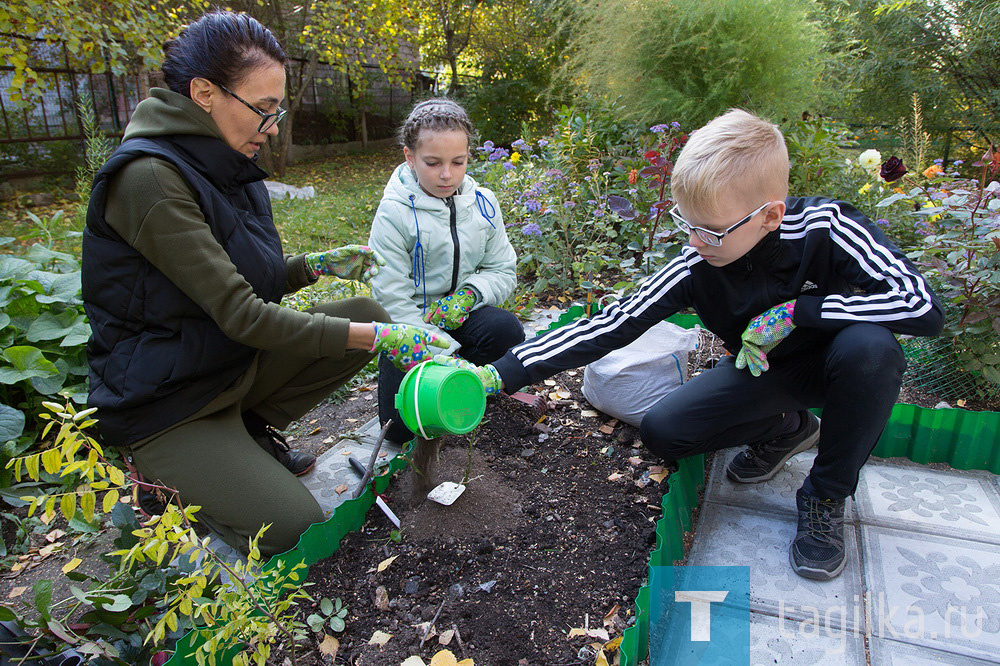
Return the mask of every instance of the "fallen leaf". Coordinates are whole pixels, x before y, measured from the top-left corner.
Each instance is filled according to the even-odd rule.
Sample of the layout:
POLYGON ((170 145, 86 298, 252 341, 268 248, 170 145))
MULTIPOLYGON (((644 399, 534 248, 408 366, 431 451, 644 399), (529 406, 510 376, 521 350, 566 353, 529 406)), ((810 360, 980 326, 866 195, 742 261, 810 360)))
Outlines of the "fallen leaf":
POLYGON ((474 666, 474 663, 472 659, 464 659, 460 663, 450 650, 443 650, 435 654, 430 663, 430 666, 474 666))
POLYGON ((342 494, 348 490, 348 486, 345 484, 340 484, 335 488, 335 492, 339 495, 342 494))
POLYGON ((358 422, 358 419, 354 418, 347 418, 346 421, 350 423, 354 423, 358 422))
POLYGON ((324 633, 324 638, 319 647, 321 653, 329 656, 332 660, 336 655, 340 646, 339 640, 333 636, 324 633))
POLYGON ((17 562, 12 565, 11 569, 12 573, 15 573, 23 569, 25 565, 21 562, 17 562))
POLYGON ((439 644, 447 646, 453 640, 455 633, 454 629, 450 629, 445 631, 440 635, 438 640, 439 644))
POLYGON ((392 556, 384 560, 378 564, 377 569, 378 572, 382 572, 391 565, 394 560, 397 559, 398 555, 392 556))
POLYGON ((967 403, 968 402, 964 399, 958 399, 955 404, 959 407, 965 407, 967 403))
POLYGON ((582 637, 598 639, 605 642, 609 641, 609 635, 606 629, 598 628, 592 628, 588 629, 580 628, 572 628, 567 636, 567 640, 582 637))
POLYGON ((603 650, 598 650, 594 666, 609 666, 609 663, 605 654, 603 650))
POLYGON ((414 655, 409 657, 402 662, 401 662, 400 666, 426 666, 425 662, 418 656, 414 655))
POLYGON ((318 420, 319 419, 312 419, 309 421, 309 425, 311 425, 315 424, 318 420))
POLYGON ((331 435, 323 440, 322 443, 325 444, 332 444, 336 441, 335 440, 334 436, 331 435))
POLYGON ((78 558, 74 558, 68 562, 62 567, 62 571, 64 574, 74 570, 82 563, 82 559, 78 558))
POLYGON ((649 478, 657 483, 661 483, 669 474, 668 470, 661 466, 652 466, 649 470, 649 478))
POLYGON ((340 451, 340 454, 345 456, 350 455, 352 454, 352 450, 346 449, 340 451))
POLYGON ((605 644, 602 649, 612 652, 618 650, 623 640, 623 636, 619 636, 605 644))
POLYGON ((614 427, 606 424, 597 429, 604 434, 612 435, 614 431, 614 427))
POLYGON ((40 556, 44 558, 49 556, 58 547, 62 545, 61 541, 40 548, 38 552, 40 556))
POLYGON ((370 639, 368 644, 373 645, 377 645, 380 647, 384 647, 388 641, 392 638, 392 635, 379 630, 376 630, 372 635, 370 639))
POLYGON ((360 392, 369 392, 373 390, 373 387, 369 386, 363 386, 356 389, 360 392))
POLYGON ((628 458, 628 462, 632 465, 634 466, 638 466, 642 464, 643 462, 642 458, 637 456, 633 456, 633 457, 628 458))
POLYGON ((389 608, 389 599, 387 591, 384 586, 377 586, 375 593, 375 606, 381 611, 387 611, 389 608))
POLYGON ((62 529, 55 529, 45 535, 45 540, 52 543, 66 535, 62 529))
POLYGON ((25 592, 29 588, 26 586, 19 586, 17 587, 13 587, 8 594, 8 598, 15 598, 19 596, 25 592))
POLYGON ((544 379, 544 384, 548 386, 556 386, 556 381, 551 379, 546 379, 545 381, 544 379))
POLYGON ((586 409, 581 410, 581 417, 598 417, 599 415, 597 411, 586 409))
POLYGON ((317 434, 323 430, 323 428, 321 427, 317 427, 307 434, 310 436, 317 434))
POLYGON ((602 620, 602 624, 606 627, 614 622, 614 617, 618 614, 620 609, 620 605, 616 603, 606 614, 602 620))
POLYGON ((614 482, 612 481, 616 481, 621 478, 622 478, 623 474, 616 472, 609 475, 608 480, 614 482))

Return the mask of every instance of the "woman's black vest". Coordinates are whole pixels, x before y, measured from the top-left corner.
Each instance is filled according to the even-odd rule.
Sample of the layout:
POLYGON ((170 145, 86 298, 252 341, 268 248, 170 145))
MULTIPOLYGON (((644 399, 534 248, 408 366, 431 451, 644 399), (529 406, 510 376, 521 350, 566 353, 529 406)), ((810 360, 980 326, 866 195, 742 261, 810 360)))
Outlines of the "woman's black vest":
POLYGON ((206 405, 250 367, 257 350, 228 338, 207 313, 115 232, 105 221, 106 196, 111 179, 128 161, 150 155, 174 164, 193 191, 219 247, 220 261, 224 252, 262 300, 277 303, 285 292, 286 276, 280 240, 273 223, 270 202, 262 181, 267 173, 216 138, 191 136, 127 139, 115 152, 95 178, 83 239, 82 292, 92 331, 88 346, 90 373, 89 407, 97 407, 98 429, 106 443, 118 446, 130 444, 173 425, 206 405))

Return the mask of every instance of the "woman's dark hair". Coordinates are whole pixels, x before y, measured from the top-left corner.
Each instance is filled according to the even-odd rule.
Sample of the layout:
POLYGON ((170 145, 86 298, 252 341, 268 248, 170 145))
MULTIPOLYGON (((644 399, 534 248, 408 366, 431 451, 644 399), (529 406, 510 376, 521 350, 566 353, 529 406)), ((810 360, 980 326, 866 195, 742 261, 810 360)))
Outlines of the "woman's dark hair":
POLYGON ((232 88, 242 81, 252 70, 273 61, 283 65, 287 62, 286 54, 271 32, 254 18, 246 14, 214 10, 185 27, 177 37, 165 42, 162 69, 166 86, 174 92, 190 97, 190 81, 198 77, 232 88))

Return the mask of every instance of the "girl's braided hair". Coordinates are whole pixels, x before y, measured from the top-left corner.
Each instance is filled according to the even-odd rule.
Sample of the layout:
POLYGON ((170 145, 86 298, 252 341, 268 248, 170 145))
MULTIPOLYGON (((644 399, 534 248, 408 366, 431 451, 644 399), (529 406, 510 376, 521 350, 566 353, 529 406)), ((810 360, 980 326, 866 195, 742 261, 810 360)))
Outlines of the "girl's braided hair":
POLYGON ((450 99, 444 98, 432 98, 419 103, 413 108, 401 126, 398 131, 398 140, 401 145, 415 151, 422 130, 437 131, 456 130, 466 132, 470 147, 475 144, 475 132, 468 115, 462 106, 450 99))

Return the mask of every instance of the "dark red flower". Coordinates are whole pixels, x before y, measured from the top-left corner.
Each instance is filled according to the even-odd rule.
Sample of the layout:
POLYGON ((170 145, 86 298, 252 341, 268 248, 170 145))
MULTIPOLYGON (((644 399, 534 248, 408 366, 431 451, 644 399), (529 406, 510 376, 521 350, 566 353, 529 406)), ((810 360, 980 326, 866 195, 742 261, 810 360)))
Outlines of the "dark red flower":
POLYGON ((165 651, 161 651, 154 654, 150 662, 152 666, 163 666, 169 659, 173 653, 165 651))
POLYGON ((901 159, 895 156, 891 156, 881 165, 880 172, 880 176, 887 182, 892 182, 899 179, 909 171, 901 159))

